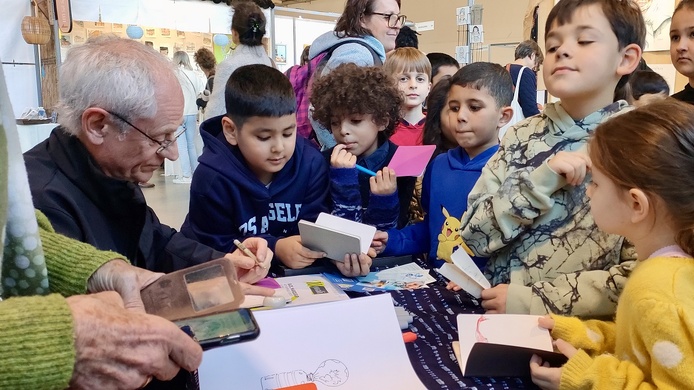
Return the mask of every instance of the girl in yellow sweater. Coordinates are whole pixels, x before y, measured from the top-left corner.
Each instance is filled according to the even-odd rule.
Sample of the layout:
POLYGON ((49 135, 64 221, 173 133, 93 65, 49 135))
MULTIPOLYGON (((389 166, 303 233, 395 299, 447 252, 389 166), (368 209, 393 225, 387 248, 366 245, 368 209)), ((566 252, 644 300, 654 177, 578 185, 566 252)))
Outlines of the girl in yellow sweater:
MULTIPOLYGON (((620 297, 614 322, 592 320, 582 321, 576 318, 556 316, 540 318, 540 326, 550 329, 557 349, 570 359, 562 368, 551 368, 535 355, 530 362, 533 381, 543 389, 694 389, 694 167, 694 107, 670 98, 614 117, 598 127, 589 145, 589 156, 575 154, 568 162, 583 158, 592 173, 592 181, 588 191, 591 211, 598 227, 606 232, 624 236, 636 246, 639 259, 620 297)), ((567 180, 584 180, 585 170, 578 169, 567 180)))

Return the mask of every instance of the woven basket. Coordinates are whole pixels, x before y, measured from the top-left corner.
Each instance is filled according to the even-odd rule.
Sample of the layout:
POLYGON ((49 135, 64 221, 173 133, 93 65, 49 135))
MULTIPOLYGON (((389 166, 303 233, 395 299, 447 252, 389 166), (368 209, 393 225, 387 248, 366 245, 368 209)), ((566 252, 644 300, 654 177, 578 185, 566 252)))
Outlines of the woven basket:
POLYGON ((45 18, 36 16, 25 16, 22 21, 21 26, 21 32, 25 41, 30 44, 39 44, 41 45, 50 43, 51 33, 51 28, 48 22, 45 18))

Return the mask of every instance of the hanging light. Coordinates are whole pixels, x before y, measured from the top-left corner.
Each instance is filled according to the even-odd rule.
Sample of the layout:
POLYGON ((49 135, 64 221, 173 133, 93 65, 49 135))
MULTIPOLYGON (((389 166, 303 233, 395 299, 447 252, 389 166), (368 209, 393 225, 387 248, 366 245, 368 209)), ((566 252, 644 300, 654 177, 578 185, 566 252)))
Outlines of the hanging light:
POLYGON ((37 3, 33 2, 31 3, 34 7, 34 16, 26 16, 22 19, 21 28, 21 33, 24 40, 30 44, 39 44, 41 45, 50 43, 51 33, 51 28, 46 18, 39 16, 39 11, 37 3))
POLYGON ((223 34, 216 34, 212 37, 214 42, 217 46, 221 46, 223 47, 228 45, 229 43, 229 39, 227 35, 223 34))
POLYGON ((139 39, 143 37, 144 33, 142 27, 135 25, 129 25, 126 29, 126 33, 129 38, 134 39, 139 39))

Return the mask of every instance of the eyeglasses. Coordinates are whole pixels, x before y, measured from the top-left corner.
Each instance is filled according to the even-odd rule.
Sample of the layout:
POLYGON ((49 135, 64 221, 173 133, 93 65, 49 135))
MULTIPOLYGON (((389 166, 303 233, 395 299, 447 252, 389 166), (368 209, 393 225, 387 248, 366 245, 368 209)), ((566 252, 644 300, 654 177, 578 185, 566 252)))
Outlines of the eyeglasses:
POLYGON ((165 139, 164 141, 160 141, 153 138, 148 135, 143 131, 131 123, 127 120, 121 115, 106 110, 109 114, 117 118, 127 124, 153 142, 159 145, 159 147, 156 151, 157 154, 161 154, 165 150, 172 144, 185 132, 185 128, 181 131, 179 133, 175 134, 173 139, 165 139))
POLYGON ((390 13, 390 14, 375 12, 371 12, 370 15, 379 15, 383 17, 387 21, 388 27, 394 28, 403 26, 407 18, 405 15, 395 14, 390 13))

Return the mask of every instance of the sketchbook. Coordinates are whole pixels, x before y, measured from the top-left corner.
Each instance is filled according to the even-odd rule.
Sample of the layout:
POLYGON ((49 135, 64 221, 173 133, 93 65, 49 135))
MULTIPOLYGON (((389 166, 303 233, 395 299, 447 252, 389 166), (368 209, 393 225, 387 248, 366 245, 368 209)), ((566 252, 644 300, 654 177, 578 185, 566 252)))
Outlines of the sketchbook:
POLYGON ((510 376, 525 377, 530 376, 529 362, 532 355, 537 354, 554 367, 560 366, 566 362, 566 357, 560 353, 553 352, 552 338, 548 330, 539 327, 537 319, 541 316, 529 315, 501 314, 459 314, 457 319, 459 342, 453 342, 453 349, 464 376, 510 376))
POLYGON ((465 250, 460 249, 454 252, 451 257, 452 263, 444 263, 438 270, 439 273, 451 281, 455 283, 471 295, 480 299, 482 290, 492 287, 484 275, 465 250))
POLYGON ((212 349, 204 352, 203 361, 199 369, 200 387, 206 390, 226 390, 230 389, 265 390, 288 388, 298 388, 327 390, 400 389, 417 390, 425 388, 417 376, 409 360, 391 296, 387 294, 362 298, 276 310, 256 311, 254 315, 260 329, 260 334, 256 340, 212 349))
POLYGON ((298 226, 302 241, 302 245, 312 250, 325 252, 328 258, 338 261, 343 261, 345 254, 357 253, 355 254, 367 253, 376 232, 376 227, 352 221, 325 213, 320 213, 315 223, 303 220, 300 220, 298 226))

